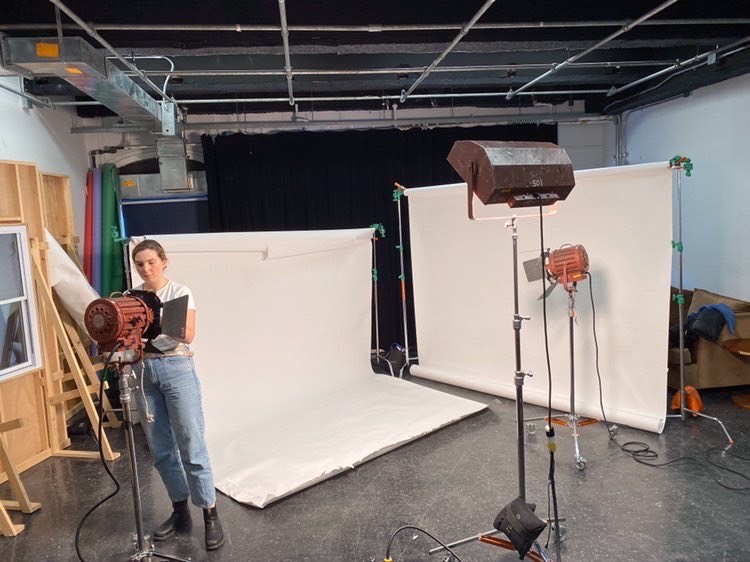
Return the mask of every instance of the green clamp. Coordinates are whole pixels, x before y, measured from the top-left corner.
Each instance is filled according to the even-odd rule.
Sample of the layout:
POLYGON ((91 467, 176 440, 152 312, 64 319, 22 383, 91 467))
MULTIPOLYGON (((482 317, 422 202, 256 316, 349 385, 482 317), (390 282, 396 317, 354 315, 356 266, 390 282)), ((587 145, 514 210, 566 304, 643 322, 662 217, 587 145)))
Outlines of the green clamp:
POLYGON ((113 239, 115 243, 121 243, 125 242, 129 240, 127 237, 120 237, 119 228, 115 225, 111 226, 111 234, 113 239))
POLYGON ((398 251, 403 253, 403 245, 401 244, 397 245, 395 247, 398 251))
POLYGON ((404 192, 402 190, 398 189, 394 189, 393 192, 393 201, 394 201, 398 202, 401 198, 402 197, 404 192))
POLYGON ((694 166, 690 158, 681 156, 676 154, 672 159, 669 160, 669 167, 680 167, 684 169, 687 177, 691 177, 692 171, 694 166))
POLYGON ((377 223, 373 224, 369 227, 375 229, 376 234, 377 233, 378 237, 383 238, 385 237, 385 228, 383 224, 377 223))
POLYGON ((398 278, 400 281, 404 281, 405 279, 405 277, 403 273, 399 275, 398 278))
POLYGON ((684 295, 682 294, 673 294, 672 296, 672 300, 677 302, 680 305, 684 305, 685 301, 684 295))
POLYGON ((378 273, 377 268, 372 268, 372 278, 374 282, 377 282, 378 280, 378 273))
POLYGON ((676 248, 678 252, 682 252, 683 250, 683 244, 680 240, 680 242, 671 241, 672 248, 676 248))

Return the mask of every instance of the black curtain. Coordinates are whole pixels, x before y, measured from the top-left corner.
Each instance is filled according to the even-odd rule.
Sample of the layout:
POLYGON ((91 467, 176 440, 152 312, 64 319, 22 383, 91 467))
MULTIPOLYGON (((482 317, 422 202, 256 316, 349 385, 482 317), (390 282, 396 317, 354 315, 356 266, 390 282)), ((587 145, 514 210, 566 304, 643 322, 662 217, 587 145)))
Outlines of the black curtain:
MULTIPOLYGON (((379 223, 385 226, 386 236, 377 242, 380 345, 387 349, 393 342, 404 343, 400 293, 397 207, 393 197, 394 180, 407 188, 458 182, 462 181, 446 159, 455 140, 517 140, 557 142, 556 125, 516 125, 506 126, 399 131, 298 132, 269 135, 230 134, 213 137, 203 135, 202 140, 208 188, 211 231, 262 231, 357 228, 379 223)), ((413 355, 416 349, 408 235, 408 196, 401 199, 409 327, 409 341, 413 355)))

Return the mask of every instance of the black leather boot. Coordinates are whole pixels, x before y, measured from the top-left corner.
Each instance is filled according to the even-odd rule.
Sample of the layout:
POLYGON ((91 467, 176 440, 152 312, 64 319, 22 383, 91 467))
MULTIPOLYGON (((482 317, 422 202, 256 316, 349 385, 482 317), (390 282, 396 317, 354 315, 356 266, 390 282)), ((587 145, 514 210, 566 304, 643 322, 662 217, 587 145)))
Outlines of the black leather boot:
POLYGON ((187 499, 179 502, 173 503, 173 512, 167 520, 154 531, 154 541, 160 541, 165 540, 171 536, 177 531, 185 530, 191 527, 191 515, 187 499))
POLYGON ((218 549, 224 544, 224 535, 216 507, 204 508, 205 539, 206 551, 212 551, 218 549))

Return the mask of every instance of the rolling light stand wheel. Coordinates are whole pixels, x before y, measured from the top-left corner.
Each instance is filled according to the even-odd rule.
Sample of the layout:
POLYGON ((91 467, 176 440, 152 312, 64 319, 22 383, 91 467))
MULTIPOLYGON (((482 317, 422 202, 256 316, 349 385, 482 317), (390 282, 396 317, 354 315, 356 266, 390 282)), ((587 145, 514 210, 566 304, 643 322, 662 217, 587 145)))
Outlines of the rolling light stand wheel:
POLYGON ((533 422, 527 422, 523 425, 525 425, 526 431, 528 435, 534 435, 536 432, 536 424, 533 422))

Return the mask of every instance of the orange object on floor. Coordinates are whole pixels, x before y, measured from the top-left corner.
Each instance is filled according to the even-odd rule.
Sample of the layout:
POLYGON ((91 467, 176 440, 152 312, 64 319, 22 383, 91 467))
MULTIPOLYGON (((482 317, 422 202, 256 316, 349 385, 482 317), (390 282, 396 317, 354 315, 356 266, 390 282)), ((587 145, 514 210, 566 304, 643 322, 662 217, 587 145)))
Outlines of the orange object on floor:
MULTIPOLYGON (((686 404, 687 409, 697 412, 703 412, 705 408, 704 404, 696 388, 692 386, 685 386, 686 404)), ((671 406, 671 410, 680 410, 681 406, 681 392, 676 392, 672 399, 671 406)))

